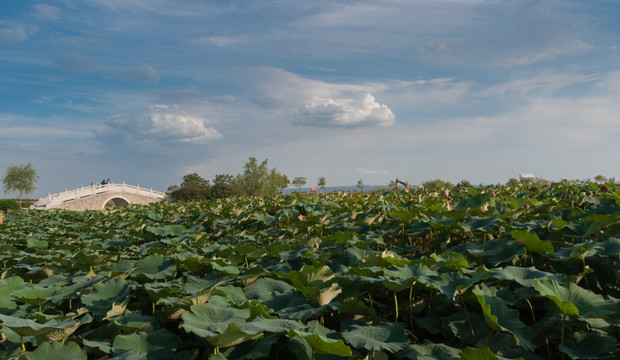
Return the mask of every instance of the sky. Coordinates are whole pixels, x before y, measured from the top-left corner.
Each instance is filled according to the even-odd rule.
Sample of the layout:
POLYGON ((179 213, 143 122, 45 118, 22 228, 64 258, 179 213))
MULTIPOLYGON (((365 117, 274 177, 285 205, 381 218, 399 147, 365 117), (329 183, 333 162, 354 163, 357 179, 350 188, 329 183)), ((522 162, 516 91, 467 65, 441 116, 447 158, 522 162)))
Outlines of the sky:
POLYGON ((324 175, 328 186, 355 185, 360 178, 366 185, 385 185, 396 178, 416 184, 435 179, 476 184, 502 184, 524 172, 551 180, 620 176, 620 0, 341 0, 209 0, 56 0, 52 1, 2 0, 0 4, 0 176, 9 165, 33 164, 39 176, 35 198, 107 179, 164 191, 192 172, 210 180, 217 174, 237 174, 252 156, 291 178, 304 176, 311 187, 324 175))

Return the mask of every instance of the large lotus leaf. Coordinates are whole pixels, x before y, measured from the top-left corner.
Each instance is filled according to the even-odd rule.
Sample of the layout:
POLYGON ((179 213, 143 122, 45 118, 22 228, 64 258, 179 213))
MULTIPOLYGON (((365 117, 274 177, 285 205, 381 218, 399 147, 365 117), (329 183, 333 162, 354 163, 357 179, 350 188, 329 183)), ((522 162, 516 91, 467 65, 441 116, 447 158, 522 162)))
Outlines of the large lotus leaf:
POLYGON ((0 321, 2 321, 2 326, 10 329, 17 334, 21 336, 36 336, 45 334, 57 329, 62 329, 68 327, 74 326, 76 322, 72 319, 68 318, 60 322, 55 320, 51 320, 45 323, 38 323, 28 319, 0 314, 0 321))
POLYGON ((222 284, 226 282, 232 278, 228 275, 222 274, 210 274, 205 277, 201 278, 194 276, 187 276, 184 285, 184 289, 186 293, 191 295, 200 293, 200 292, 212 289, 214 287, 222 284))
POLYGON ((301 360, 313 360, 314 358, 312 349, 306 340, 302 337, 294 337, 288 339, 287 346, 288 350, 294 354, 296 359, 301 360))
POLYGON ((82 295, 81 299, 88 309, 92 312, 96 319, 102 319, 114 314, 108 314, 111 310, 115 313, 120 310, 119 306, 127 303, 131 294, 131 289, 134 282, 128 281, 121 277, 119 277, 114 279, 94 285, 94 289, 92 293, 82 295))
POLYGON ((599 250, 599 255, 604 256, 606 256, 618 258, 620 257, 620 239, 616 238, 609 238, 609 239, 601 243, 603 249, 599 250))
POLYGON ((306 325, 299 321, 291 320, 287 319, 271 318, 264 318, 261 316, 254 318, 253 320, 242 325, 241 328, 243 330, 250 333, 263 332, 267 332, 277 334, 282 334, 287 332, 292 329, 300 330, 306 328, 306 325))
POLYGON ((475 348, 467 347, 461 354, 461 360, 510 360, 500 356, 493 353, 490 348, 486 347, 482 348, 475 348))
POLYGON ((87 360, 87 354, 85 350, 80 348, 78 344, 74 342, 68 342, 64 343, 56 342, 45 342, 39 346, 32 352, 27 354, 26 357, 29 360, 87 360))
POLYGON ((12 276, 5 279, 0 279, 0 297, 9 296, 12 292, 31 285, 24 281, 21 277, 17 276, 12 276))
POLYGON ((574 260, 583 261, 581 260, 585 258, 596 254, 598 250, 602 248, 601 243, 594 241, 584 241, 586 242, 579 243, 569 247, 565 247, 559 250, 555 253, 555 257, 563 261, 574 260))
POLYGON ((573 237, 582 239, 600 231, 601 227, 600 223, 596 221, 581 221, 577 222, 572 222, 565 226, 562 231, 563 235, 567 237, 573 237))
POLYGON ((552 279, 544 279, 542 280, 536 280, 535 287, 540 294, 552 300, 565 315, 577 317, 604 317, 616 314, 617 310, 615 305, 612 301, 606 300, 600 295, 586 289, 584 289, 571 282, 564 286, 562 286, 556 281, 552 279))
POLYGON ((49 245, 48 241, 36 239, 37 238, 29 238, 27 241, 27 246, 28 248, 39 249, 46 249, 50 246, 49 245))
POLYGON ((505 266, 507 267, 491 269, 491 277, 500 280, 509 280, 514 281, 525 287, 534 287, 536 279, 553 279, 559 282, 564 282, 564 277, 562 274, 558 275, 551 273, 541 271, 532 266, 527 268, 514 266, 505 266))
POLYGON ((471 216, 467 218, 466 222, 457 224, 465 231, 468 232, 482 231, 485 232, 490 232, 496 225, 500 223, 500 221, 498 218, 490 216, 491 217, 483 217, 471 216))
POLYGON ((225 359, 245 359, 249 360, 260 359, 268 359, 273 345, 277 342, 278 337, 272 334, 273 335, 267 335, 263 338, 252 341, 246 341, 233 347, 222 350, 217 354, 224 356, 225 359))
POLYGON ((250 316, 250 309, 232 307, 209 302, 205 304, 191 306, 190 311, 183 312, 182 317, 184 323, 181 325, 186 331, 193 332, 202 337, 212 337, 221 334, 225 331, 229 324, 235 322, 242 325, 250 316))
POLYGON ((49 301, 52 296, 59 289, 56 287, 51 287, 29 284, 27 286, 13 291, 11 295, 15 298, 25 302, 26 303, 34 305, 39 306, 49 301))
POLYGON ((51 331, 37 337, 37 341, 59 341, 63 342, 70 336, 80 327, 85 324, 90 324, 94 319, 87 313, 72 324, 67 321, 63 326, 56 328, 51 331))
POLYGON ((292 271, 287 274, 283 273, 278 274, 280 277, 289 279, 295 287, 304 286, 325 287, 325 283, 334 277, 333 271, 326 265, 321 266, 309 265, 304 265, 300 271, 292 271))
POLYGON ((115 337, 112 347, 113 355, 118 356, 128 352, 133 351, 139 354, 146 354, 147 358, 155 360, 160 359, 170 359, 176 350, 178 340, 176 335, 168 330, 163 328, 153 332, 140 332, 128 335, 119 335, 115 337))
POLYGON ((161 255, 151 255, 144 258, 139 261, 132 276, 141 279, 145 278, 152 281, 155 280, 161 280, 173 278, 176 273, 176 264, 170 260, 161 255))
POLYGON ((111 319, 111 322, 117 326, 125 333, 131 333, 139 331, 150 332, 154 330, 154 326, 157 322, 156 318, 152 316, 144 315, 143 314, 130 311, 125 311, 122 315, 111 319))
POLYGON ((421 360, 461 360, 461 350, 439 343, 432 343, 428 342, 423 344, 412 344, 406 349, 398 353, 398 359, 421 360))
POLYGON ((175 224, 169 225, 159 227, 147 226, 145 229, 146 232, 156 236, 157 237, 167 237, 178 236, 183 234, 187 232, 187 229, 182 225, 175 224))
POLYGON ((559 345, 559 350, 568 355, 572 359, 584 359, 607 358, 612 358, 614 352, 617 348, 618 342, 616 338, 612 336, 608 336, 595 332, 574 332, 571 336, 565 343, 559 345))
POLYGON ((494 294, 494 292, 483 284, 476 286, 473 291, 478 301, 482 308, 485 320, 492 331, 506 331, 513 335, 517 344, 532 352, 535 348, 531 341, 532 336, 531 331, 526 325, 519 320, 519 310, 509 309, 504 300, 494 294))
POLYGON ((314 353, 333 355, 344 357, 348 357, 352 356, 352 350, 344 343, 342 339, 332 339, 323 334, 316 332, 310 333, 308 332, 291 329, 288 334, 289 338, 299 337, 305 340, 314 353))
POLYGON ((364 349, 368 351, 381 351, 385 350, 390 352, 395 353, 405 348, 409 343, 406 332, 405 326, 401 323, 393 324, 363 325, 350 324, 342 334, 344 340, 358 350, 364 349))
POLYGON ((469 267, 469 264, 465 256, 459 253, 452 251, 445 251, 440 254, 432 253, 430 257, 435 261, 436 265, 446 266, 445 267, 451 270, 458 270, 469 267))
POLYGON ((300 292, 296 291, 294 287, 283 281, 269 278, 261 278, 242 289, 248 299, 254 299, 259 300, 264 304, 275 311, 278 312, 285 309, 290 309, 304 303, 304 297, 300 292))
POLYGON ((480 244, 474 244, 467 247, 467 251, 473 256, 486 258, 487 262, 493 267, 506 263, 513 264, 520 258, 523 253, 523 247, 519 245, 515 240, 511 239, 500 238, 487 241, 486 243, 480 244))
POLYGON ((463 343, 474 346, 481 339, 486 338, 489 333, 489 329, 485 322, 484 318, 480 315, 474 312, 465 313, 464 311, 452 313, 448 318, 444 320, 444 325, 448 327, 454 336, 460 339, 463 343))
POLYGON ((0 296, 0 314, 9 315, 13 313, 17 308, 17 304, 7 296, 0 296))
POLYGON ((514 230, 510 232, 511 237, 521 243, 526 247, 528 251, 536 253, 553 253, 554 249, 550 241, 544 241, 539 238, 537 234, 530 232, 526 230, 514 230))
POLYGON ((423 264, 417 263, 407 267, 392 267, 383 269, 383 276, 393 282, 396 281, 404 286, 409 286, 417 282, 427 285, 433 282, 438 273, 423 264))
POLYGON ((255 340, 263 336, 263 332, 248 332, 240 329, 238 325, 233 322, 229 322, 227 327, 220 333, 208 335, 203 337, 216 349, 224 348, 237 345, 250 340, 255 340))
POLYGON ((183 289, 183 284, 179 281, 169 281, 171 282, 150 283, 142 284, 143 288, 152 299, 157 300, 163 298, 168 297, 182 293, 183 289))
POLYGON ((432 283, 432 286, 439 290, 444 295, 453 300, 459 295, 465 292, 470 287, 475 284, 488 278, 487 274, 483 272, 476 273, 471 278, 457 271, 442 272, 437 276, 432 283))

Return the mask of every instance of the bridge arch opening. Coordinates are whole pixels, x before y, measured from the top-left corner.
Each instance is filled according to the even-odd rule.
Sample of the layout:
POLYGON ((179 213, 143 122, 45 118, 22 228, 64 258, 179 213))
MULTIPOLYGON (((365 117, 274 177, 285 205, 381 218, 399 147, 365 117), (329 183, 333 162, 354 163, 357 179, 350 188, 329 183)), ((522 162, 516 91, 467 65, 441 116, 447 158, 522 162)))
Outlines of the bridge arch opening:
POLYGON ((122 196, 114 196, 107 199, 103 202, 102 209, 106 207, 123 206, 127 205, 132 203, 128 200, 128 199, 122 196))

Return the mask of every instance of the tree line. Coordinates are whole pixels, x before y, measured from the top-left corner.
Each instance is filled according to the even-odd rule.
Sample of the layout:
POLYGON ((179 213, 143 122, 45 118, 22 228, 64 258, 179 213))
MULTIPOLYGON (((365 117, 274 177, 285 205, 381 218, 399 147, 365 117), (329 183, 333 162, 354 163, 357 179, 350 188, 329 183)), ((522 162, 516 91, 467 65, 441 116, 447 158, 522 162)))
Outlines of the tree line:
POLYGON ((201 177, 198 173, 193 173, 183 176, 181 184, 170 186, 167 191, 174 201, 207 200, 211 199, 224 198, 232 196, 273 196, 278 194, 290 184, 288 177, 280 172, 275 168, 269 168, 267 159, 260 163, 255 157, 250 157, 243 167, 243 171, 234 176, 229 174, 218 174, 210 181, 201 177))

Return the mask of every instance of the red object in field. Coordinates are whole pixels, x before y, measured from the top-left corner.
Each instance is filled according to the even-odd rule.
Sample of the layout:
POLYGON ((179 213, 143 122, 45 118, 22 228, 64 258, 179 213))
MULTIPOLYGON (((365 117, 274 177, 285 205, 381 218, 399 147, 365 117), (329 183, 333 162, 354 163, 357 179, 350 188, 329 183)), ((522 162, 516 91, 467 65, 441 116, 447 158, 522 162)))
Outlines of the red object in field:
POLYGON ((318 187, 310 187, 309 190, 312 191, 317 191, 318 189, 318 187))

